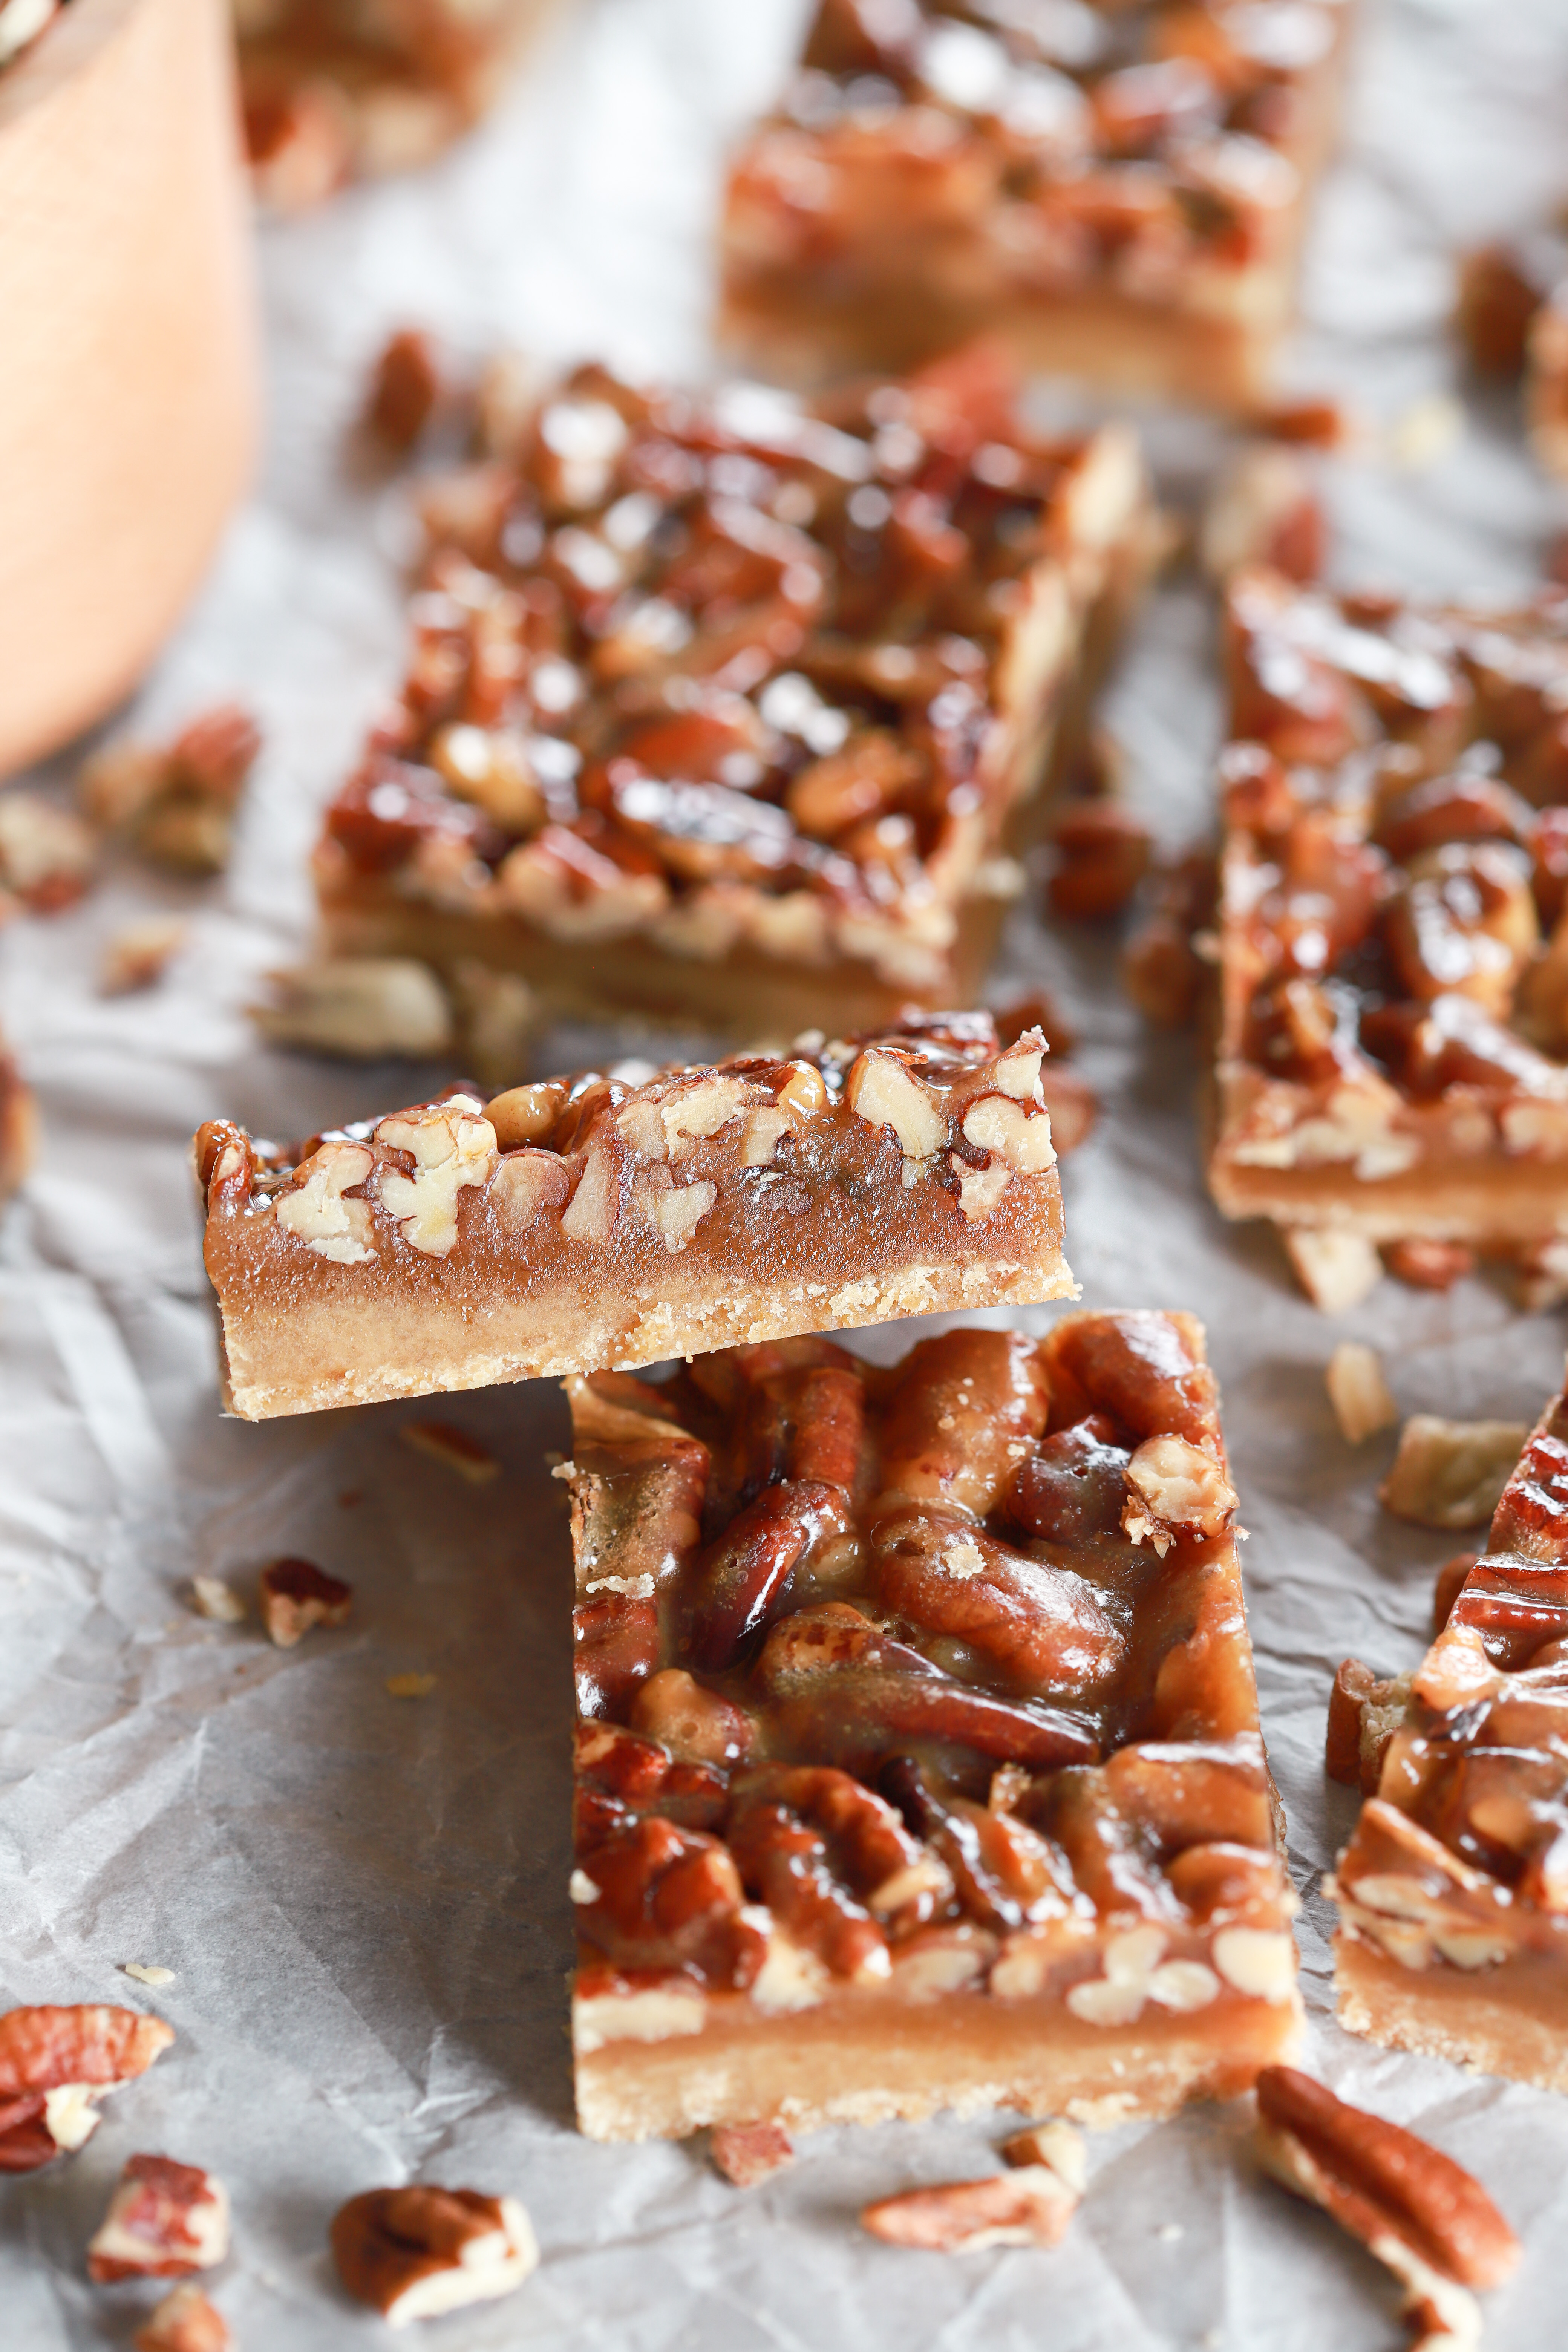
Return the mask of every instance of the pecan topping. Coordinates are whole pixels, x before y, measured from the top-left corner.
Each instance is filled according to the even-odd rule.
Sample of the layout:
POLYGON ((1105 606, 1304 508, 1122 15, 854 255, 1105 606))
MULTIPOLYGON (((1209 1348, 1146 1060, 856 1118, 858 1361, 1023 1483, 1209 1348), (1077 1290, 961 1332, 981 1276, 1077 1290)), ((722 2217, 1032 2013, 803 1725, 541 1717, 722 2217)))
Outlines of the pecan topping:
POLYGON ((395 1118, 384 1119, 376 1130, 376 1141, 386 1150, 407 1152, 415 1164, 410 1177, 384 1167, 379 1181, 380 1199, 398 1224, 405 1240, 423 1255, 447 1256, 458 1243, 458 1201, 463 1190, 486 1184, 496 1164, 496 1135, 474 1098, 458 1095, 395 1118))
POLYGON ((371 2190, 351 2200, 334 2216, 331 2231, 333 2256, 345 2288, 396 2327, 508 2294, 522 2284, 538 2264, 538 2249, 527 2214, 516 2200, 472 2191, 411 2184, 403 2188, 371 2190))

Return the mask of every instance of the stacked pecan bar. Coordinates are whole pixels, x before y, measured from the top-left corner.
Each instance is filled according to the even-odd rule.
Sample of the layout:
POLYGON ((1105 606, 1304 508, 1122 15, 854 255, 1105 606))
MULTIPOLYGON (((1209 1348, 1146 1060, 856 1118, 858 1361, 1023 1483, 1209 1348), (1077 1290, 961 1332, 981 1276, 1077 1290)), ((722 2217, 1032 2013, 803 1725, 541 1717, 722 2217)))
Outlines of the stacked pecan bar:
POLYGON ((1044 1038, 1034 1029, 1002 1051, 988 1013, 911 1016, 889 1033, 667 1071, 640 1082, 596 1074, 515 1088, 487 1105, 463 1091, 281 1150, 219 1120, 195 1139, 205 1214, 205 1262, 221 1309, 226 1393, 232 1409, 248 1419, 557 1372, 643 1364, 668 1356, 918 1313, 1069 1296, 1055 1151, 1039 1082, 1044 1038))
POLYGON ((614 1373, 572 1382, 578 1711, 575 2041, 579 2120, 595 2137, 679 2135, 712 2122, 866 2120, 995 2103, 1106 2122, 1244 2087, 1292 2042, 1299 2021, 1290 1912, 1259 1730, 1215 1381, 1191 1317, 1070 1314, 1042 1344, 1008 1331, 951 1330, 880 1371, 821 1339, 700 1357, 661 1387, 614 1373))
POLYGON ((546 12, 550 0, 234 0, 248 147, 261 193, 285 208, 318 200, 349 179, 417 166, 428 161, 489 109, 520 48, 546 12))
POLYGON ((1331 1885, 1342 1915, 1335 1956, 1341 2021, 1384 2044, 1447 2057, 1545 2087, 1568 2091, 1568 1395, 1552 1400, 1526 1446, 1493 1519, 1488 1549, 1468 1571, 1444 1628, 1415 1674, 1382 1685, 1353 1662, 1342 1668, 1330 1725, 1330 1770, 1370 1792, 1331 1885))
POLYGON ((696 1018, 752 1036, 879 1024, 911 1000, 933 1007, 972 1002, 1018 871, 1004 855, 1026 819, 1059 720, 1082 701, 1149 561, 1152 523, 1138 447, 1122 427, 1072 440, 1040 438, 1016 418, 1010 375, 993 352, 973 350, 903 383, 868 384, 809 408, 752 385, 707 396, 639 390, 585 367, 523 410, 487 396, 490 458, 426 496, 429 548, 413 610, 414 648, 403 695, 328 816, 315 871, 328 939, 338 952, 411 954, 447 971, 472 960, 521 973, 557 1006, 696 1018))
POLYGON ((1255 572, 1234 583, 1229 610, 1233 740, 1224 754, 1219 1009, 1208 1181, 1226 1215, 1269 1215, 1297 1235, 1350 1237, 1363 1251, 1410 1236, 1537 1258, 1568 1231, 1568 602, 1557 593, 1508 613, 1416 607, 1379 596, 1336 598, 1255 572))
POLYGON ((1342 0, 1132 0, 1132 5, 1026 6, 1016 0, 822 0, 792 88, 739 155, 731 178, 724 230, 722 332, 753 363, 795 381, 847 365, 903 365, 984 327, 1004 332, 1030 365, 1068 370, 1119 387, 1245 407, 1266 392, 1274 349, 1291 315, 1295 260, 1307 192, 1331 136, 1347 11, 1342 0))

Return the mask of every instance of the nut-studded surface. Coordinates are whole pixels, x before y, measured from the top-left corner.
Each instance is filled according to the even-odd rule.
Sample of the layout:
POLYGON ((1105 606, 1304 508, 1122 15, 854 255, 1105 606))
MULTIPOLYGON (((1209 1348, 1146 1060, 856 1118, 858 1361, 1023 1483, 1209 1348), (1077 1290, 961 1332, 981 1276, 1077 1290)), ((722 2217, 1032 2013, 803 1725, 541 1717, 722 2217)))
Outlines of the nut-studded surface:
POLYGON ((1062 716, 1104 655, 1152 544, 1142 464, 1125 427, 1072 439, 1040 437, 1017 418, 1011 371, 982 346, 901 383, 864 385, 808 408, 752 384, 696 395, 637 389, 592 366, 543 391, 491 372, 478 401, 484 460, 423 497, 427 551, 412 609, 413 649, 403 693, 328 814, 315 874, 331 940, 342 953, 410 953, 444 967, 472 957, 520 972, 553 1004, 692 1016, 745 1033, 884 1023, 909 999, 929 1005, 971 1003, 1018 871, 1006 857, 1062 716))
POLYGON ((798 1040, 795 1053, 669 1070, 637 1083, 599 1074, 514 1088, 488 1104, 462 1093, 280 1150, 216 1120, 196 1136, 196 1170, 206 1209, 205 1264, 220 1305, 229 1403, 247 1419, 556 1372, 637 1365, 679 1354, 925 1312, 1070 1295, 1055 1155, 1039 1079, 1045 1041, 1037 1028, 1000 1049, 989 1013, 909 1016, 895 1030, 848 1041, 798 1040))
POLYGON ((664 1386, 609 1374, 572 1383, 578 1708, 575 2038, 580 2121, 596 2137, 679 2135, 708 2123, 862 2119, 995 2103, 1106 2120, 1243 2086, 1291 2041, 1298 2017, 1290 1895, 1275 1843, 1214 1381, 1189 1316, 1071 1314, 1040 1344, 1009 1331, 952 1330, 881 1371, 820 1338, 700 1358, 664 1386))
POLYGON ((773 373, 812 378, 836 366, 902 364, 984 326, 1002 330, 1030 361, 1127 387, 1247 406, 1266 390, 1273 347, 1290 313, 1294 257, 1308 185, 1329 140, 1347 9, 1336 0, 1303 8, 1275 0, 1245 11, 1182 0, 1060 11, 1026 9, 994 0, 922 0, 880 8, 874 0, 822 0, 792 87, 740 153, 729 185, 724 234, 724 335, 773 373))
POLYGON ((1418 608, 1385 597, 1334 598, 1255 571, 1234 583, 1229 608, 1233 740, 1222 758, 1221 977, 1210 1187, 1224 1212, 1393 1241, 1411 1235, 1509 1250, 1543 1243, 1568 1223, 1568 755, 1560 699, 1568 682, 1568 604, 1555 593, 1523 609, 1494 614, 1418 608))
POLYGON ((1557 2089, 1568 2089, 1568 1778, 1563 1727, 1568 1705, 1568 1397, 1554 1398, 1526 1446, 1492 1522, 1489 1549, 1471 1564, 1437 1638, 1415 1674, 1384 1684, 1349 1661, 1337 1685, 1331 1771, 1373 1790, 1336 1871, 1338 2006, 1345 2025, 1394 2046, 1428 2051, 1557 2089))

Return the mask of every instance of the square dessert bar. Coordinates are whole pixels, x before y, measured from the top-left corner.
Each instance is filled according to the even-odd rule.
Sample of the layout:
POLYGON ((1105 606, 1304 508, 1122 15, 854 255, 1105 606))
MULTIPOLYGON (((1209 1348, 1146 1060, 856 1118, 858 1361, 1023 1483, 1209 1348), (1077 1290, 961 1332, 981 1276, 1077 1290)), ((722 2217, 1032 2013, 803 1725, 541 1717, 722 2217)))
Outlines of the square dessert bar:
POLYGON ((1222 761, 1223 843, 1218 923, 1220 990, 1208 1181, 1225 1213, 1390 1242, 1415 1236, 1510 1254, 1541 1248, 1568 1229, 1568 598, 1555 593, 1517 611, 1484 613, 1328 594, 1256 572, 1238 578, 1229 602, 1233 737, 1222 761))
POLYGON ((582 2129, 602 2139, 680 2135, 711 2123, 862 2121, 997 2105, 1108 2123, 1238 2091, 1290 2046, 1299 2023, 1291 1912, 1259 1727, 1215 1387, 1195 1319, 1179 1313, 1069 1314, 1041 1344, 1016 1332, 960 1328, 923 1341, 887 1370, 818 1338, 698 1358, 663 1386, 614 1374, 571 1381, 577 1658, 575 2083, 582 2129))
POLYGON ((1341 1910, 1335 1967, 1342 2023, 1386 2045, 1434 2054, 1554 2090, 1568 2090, 1568 1394, 1550 1403, 1502 1494, 1485 1552, 1469 1570, 1444 1628, 1415 1674, 1380 1685, 1351 1661, 1336 1685, 1342 1752, 1336 1759, 1331 1718, 1331 1769, 1352 1778, 1358 1761, 1371 1794, 1329 1887, 1341 1910))
POLYGON ((321 197, 349 178, 421 166, 480 117, 498 96, 508 69, 552 4, 547 0, 234 0, 247 141, 263 190, 288 205, 321 197))
POLYGON ((816 379, 845 366, 901 366, 981 329, 1003 333, 1028 366, 1077 373, 1116 388, 1245 409, 1268 394, 1274 350, 1292 314, 1296 257, 1309 189, 1333 134, 1348 9, 1342 0, 1153 0, 1036 5, 1026 0, 822 0, 796 76, 775 113, 755 131, 732 166, 723 229, 721 336, 749 363, 790 381, 816 379))
POLYGON ((634 390, 595 367, 581 370, 503 429, 504 453, 426 493, 429 551, 413 607, 414 651, 403 695, 328 816, 315 869, 328 939, 338 952, 410 954, 446 970, 472 959, 515 971, 563 1008, 691 1018, 752 1036, 878 1026, 912 1000, 932 1008, 973 1002, 1020 871, 1005 854, 1026 822, 1060 720, 1072 726, 1152 556, 1153 522, 1138 447, 1122 427, 1072 440, 1040 438, 1016 419, 1010 374, 994 352, 972 350, 903 383, 873 383, 810 408, 752 385, 693 395, 634 390))
POLYGON ((889 1033, 660 1072, 651 1077, 596 1074, 517 1087, 486 1104, 462 1091, 282 1150, 215 1120, 195 1140, 205 1214, 205 1263, 219 1304, 226 1402, 250 1419, 557 1373, 614 1367, 915 1314, 1070 1296, 1058 1171, 1039 1078, 1044 1040, 1037 1028, 1002 1051, 989 1013, 911 1016, 889 1033))

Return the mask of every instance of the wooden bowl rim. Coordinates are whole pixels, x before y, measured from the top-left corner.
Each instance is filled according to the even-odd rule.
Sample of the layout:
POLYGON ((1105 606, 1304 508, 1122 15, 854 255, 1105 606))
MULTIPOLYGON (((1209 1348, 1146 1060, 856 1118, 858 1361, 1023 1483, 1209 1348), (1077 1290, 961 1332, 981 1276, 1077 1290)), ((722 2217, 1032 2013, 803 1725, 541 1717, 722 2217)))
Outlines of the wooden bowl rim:
POLYGON ((16 62, 0 69, 0 135, 32 111, 47 104, 59 91, 89 67, 141 5, 141 0, 66 0, 66 5, 16 62))

